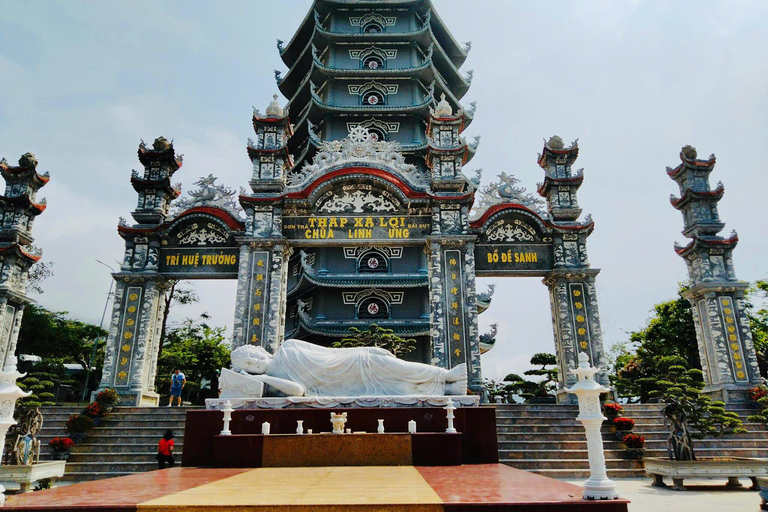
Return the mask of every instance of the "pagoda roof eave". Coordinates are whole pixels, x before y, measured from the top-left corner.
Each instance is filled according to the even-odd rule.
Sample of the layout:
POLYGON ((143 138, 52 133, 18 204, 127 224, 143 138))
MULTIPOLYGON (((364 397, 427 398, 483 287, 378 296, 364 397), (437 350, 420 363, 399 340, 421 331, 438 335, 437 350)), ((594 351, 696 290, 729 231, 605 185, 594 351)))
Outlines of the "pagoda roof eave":
POLYGON ((445 24, 432 4, 431 0, 427 0, 428 3, 431 10, 431 24, 436 36, 442 32, 445 41, 441 42, 441 47, 450 45, 452 50, 450 55, 448 51, 445 52, 451 59, 455 67, 458 68, 464 63, 468 56, 468 52, 454 37, 445 24))
POLYGON ((356 319, 332 320, 317 320, 310 317, 300 307, 298 313, 300 323, 303 329, 313 334, 325 336, 342 337, 350 335, 349 327, 355 327, 365 329, 369 329, 371 324, 375 324, 383 328, 392 329, 396 335, 415 336, 427 336, 430 332, 430 323, 429 319, 407 320, 377 319, 365 320, 356 319))
POLYGON ((172 144, 168 149, 160 151, 148 150, 140 146, 137 152, 139 160, 145 167, 150 165, 154 161, 166 161, 170 163, 171 171, 171 175, 183 165, 181 158, 176 157, 172 144))
POLYGON ((36 203, 32 202, 28 194, 25 193, 15 197, 11 197, 0 195, 0 202, 9 204, 23 208, 34 216, 38 215, 46 209, 47 205, 43 203, 36 203))
POLYGON ((545 146, 537 162, 540 167, 546 168, 550 157, 556 157, 561 156, 567 158, 571 164, 578 158, 579 148, 577 144, 573 143, 570 147, 559 149, 552 149, 545 144, 545 146))
MULTIPOLYGON (((323 103, 322 100, 313 94, 312 99, 312 103, 316 109, 310 108, 307 114, 311 115, 313 110, 325 113, 353 113, 363 115, 411 114, 412 113, 421 114, 425 120, 429 115, 429 108, 432 103, 432 98, 427 97, 421 104, 397 106, 391 105, 366 105, 344 106, 323 103)), ((320 119, 314 118, 319 122, 320 119)))
POLYGON ((343 288, 356 287, 401 288, 411 288, 424 287, 428 285, 428 275, 424 273, 392 274, 375 273, 369 274, 330 273, 326 274, 319 272, 307 264, 303 257, 301 263, 302 273, 302 277, 306 277, 307 281, 318 286, 329 287, 339 287, 343 288))
POLYGON ((39 189, 50 181, 50 177, 47 174, 43 175, 39 174, 34 167, 9 166, 4 164, 0 164, 0 174, 7 180, 11 181, 19 178, 23 178, 25 174, 31 174, 34 182, 39 189))
POLYGON ((667 168, 667 173, 670 178, 676 180, 684 169, 689 168, 695 171, 711 172, 716 163, 716 159, 715 155, 711 155, 709 159, 705 160, 701 159, 688 159, 680 152, 681 163, 673 169, 667 168))
POLYGON ((27 251, 23 249, 21 245, 17 243, 12 244, 7 246, 0 247, 0 255, 13 254, 20 258, 25 259, 31 264, 39 261, 42 257, 42 255, 37 255, 27 251))
POLYGON ((715 238, 695 237, 688 245, 680 247, 675 243, 675 252, 682 257, 684 257, 691 253, 697 248, 701 247, 708 248, 715 248, 730 247, 731 249, 736 246, 739 240, 738 235, 734 235, 727 239, 724 239, 719 237, 715 238))
POLYGON ((146 180, 135 177, 131 177, 131 183, 135 191, 140 192, 148 188, 152 188, 161 189, 170 195, 174 199, 178 197, 182 192, 173 188, 168 177, 161 180, 146 180))
POLYGON ((721 183, 715 190, 709 191, 696 191, 689 188, 686 188, 681 198, 670 197, 670 202, 672 206, 679 210, 683 208, 687 204, 692 201, 699 200, 710 200, 719 201, 724 194, 724 187, 721 183))
POLYGON ((569 178, 553 178, 549 176, 545 176, 544 182, 540 183, 536 191, 542 196, 545 197, 549 188, 560 185, 575 185, 580 187, 584 179, 584 175, 579 175, 569 178))

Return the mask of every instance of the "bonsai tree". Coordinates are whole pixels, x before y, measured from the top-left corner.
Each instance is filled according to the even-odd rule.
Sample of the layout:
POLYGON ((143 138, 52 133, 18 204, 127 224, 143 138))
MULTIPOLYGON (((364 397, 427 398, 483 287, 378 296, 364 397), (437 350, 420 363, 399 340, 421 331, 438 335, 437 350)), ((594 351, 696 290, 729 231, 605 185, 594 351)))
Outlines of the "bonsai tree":
POLYGON ((507 398, 510 385, 491 379, 484 379, 482 384, 488 400, 491 403, 497 403, 497 397, 501 397, 503 403, 507 398))
POLYGON ((335 342, 331 347, 336 348, 367 347, 377 347, 385 349, 392 352, 398 359, 416 349, 416 339, 405 339, 396 335, 392 329, 383 328, 375 324, 371 324, 370 329, 366 331, 353 327, 349 327, 350 335, 338 342, 335 342))
POLYGON ((509 374, 504 378, 504 382, 509 382, 508 389, 511 393, 519 396, 527 402, 544 400, 550 400, 555 398, 556 383, 558 371, 556 367, 556 359, 554 355, 545 353, 537 353, 531 358, 530 364, 541 367, 526 371, 523 375, 532 376, 543 377, 543 379, 535 381, 526 380, 516 374, 509 374))
POLYGON ((684 360, 677 356, 661 357, 657 365, 665 373, 664 377, 656 382, 657 389, 651 391, 651 396, 658 396, 662 404, 665 423, 669 429, 668 450, 670 460, 681 461, 696 460, 693 440, 708 437, 718 437, 734 433, 746 433, 737 414, 733 412, 726 412, 723 402, 715 401, 708 397, 701 395, 701 390, 704 386, 701 369, 687 369, 683 364, 684 360))

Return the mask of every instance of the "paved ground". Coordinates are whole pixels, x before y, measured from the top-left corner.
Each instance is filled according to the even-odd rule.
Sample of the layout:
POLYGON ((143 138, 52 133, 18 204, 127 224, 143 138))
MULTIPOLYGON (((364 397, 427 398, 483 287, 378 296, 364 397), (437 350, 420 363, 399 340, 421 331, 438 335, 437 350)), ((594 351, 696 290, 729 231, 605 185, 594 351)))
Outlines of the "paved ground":
MULTIPOLYGON (((684 480, 688 491, 675 491, 670 488, 659 488, 651 486, 651 478, 642 479, 615 479, 621 498, 630 499, 629 512, 760 512, 760 499, 757 491, 747 490, 751 484, 750 479, 741 479, 743 487, 739 489, 725 488, 725 481, 711 480, 684 480)), ((570 483, 582 485, 585 480, 565 480, 570 483)))

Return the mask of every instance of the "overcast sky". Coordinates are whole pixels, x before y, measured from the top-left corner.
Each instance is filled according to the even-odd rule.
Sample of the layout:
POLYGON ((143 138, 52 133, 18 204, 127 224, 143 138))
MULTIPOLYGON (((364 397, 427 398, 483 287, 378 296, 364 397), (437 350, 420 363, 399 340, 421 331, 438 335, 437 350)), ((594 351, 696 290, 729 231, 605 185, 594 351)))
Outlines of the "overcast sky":
MULTIPOLYGON (((694 144, 702 158, 714 152, 719 159, 711 182, 724 181, 726 192, 719 209, 727 230, 736 229, 741 239, 733 257, 740 280, 767 278, 766 235, 768 72, 768 1, 581 1, 434 0, 438 11, 458 41, 474 41, 464 70, 475 69, 473 85, 463 102, 478 101, 477 115, 465 136, 483 135, 480 149, 465 173, 484 167, 484 185, 502 171, 515 174, 531 192, 544 175, 535 162, 545 138, 558 133, 567 143, 578 137, 585 180, 578 197, 585 214, 592 213, 597 226, 589 241, 590 262, 602 271, 597 280, 605 343, 620 341, 647 321, 653 304, 675 296, 677 282, 686 278, 685 264, 672 250, 673 241, 681 241, 682 217, 668 202, 677 187, 665 174, 665 166, 677 166, 682 145, 694 144)), ((175 176, 188 191, 198 177, 212 173, 228 186, 246 186, 252 172, 245 141, 252 135, 251 105, 264 109, 276 90, 272 69, 284 70, 274 40, 289 40, 310 7, 311 0, 190 2, 152 1, 32 2, 3 0, 0 16, 0 154, 14 164, 27 150, 38 155, 40 172, 50 171, 52 181, 42 190, 49 207, 37 220, 33 233, 46 261, 55 262, 55 276, 45 282, 45 293, 35 298, 46 308, 70 312, 74 317, 98 324, 111 278, 95 258, 118 268, 124 243, 115 231, 119 216, 129 217, 137 198, 129 182, 131 168, 141 168, 135 154, 141 138, 149 142, 161 135, 174 140, 176 151, 185 154, 184 165, 175 176)), ((548 294, 539 278, 496 279, 497 290, 491 308, 481 316, 482 327, 499 322, 497 347, 483 357, 484 375, 497 378, 527 369, 532 353, 554 350, 548 294)), ((197 281, 202 303, 174 311, 174 321, 208 311, 217 325, 232 326, 235 281, 197 281)))

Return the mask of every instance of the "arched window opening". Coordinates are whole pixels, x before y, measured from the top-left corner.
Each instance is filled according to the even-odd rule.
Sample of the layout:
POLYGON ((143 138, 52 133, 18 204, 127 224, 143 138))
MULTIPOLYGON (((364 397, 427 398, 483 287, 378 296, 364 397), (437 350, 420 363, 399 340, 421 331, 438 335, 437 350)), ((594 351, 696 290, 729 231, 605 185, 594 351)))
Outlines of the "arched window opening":
POLYGON ((363 60, 362 64, 363 68, 372 70, 381 69, 385 67, 385 63, 383 59, 377 56, 369 56, 363 60))
POLYGON ((367 105, 372 106, 377 105, 381 105, 385 104, 385 96, 381 92, 374 90, 363 93, 362 97, 362 101, 363 105, 367 105))
POLYGON ((362 254, 358 262, 358 270, 362 273, 388 273, 388 260, 383 254, 377 251, 369 251, 363 254, 362 254))
POLYGON ((384 30, 384 28, 380 23, 376 22, 370 22, 366 24, 365 24, 362 29, 364 33, 382 33, 384 30))
POLYGON ((389 318, 389 308, 387 303, 383 299, 376 297, 369 297, 360 302, 357 313, 358 319, 384 319, 389 318))

